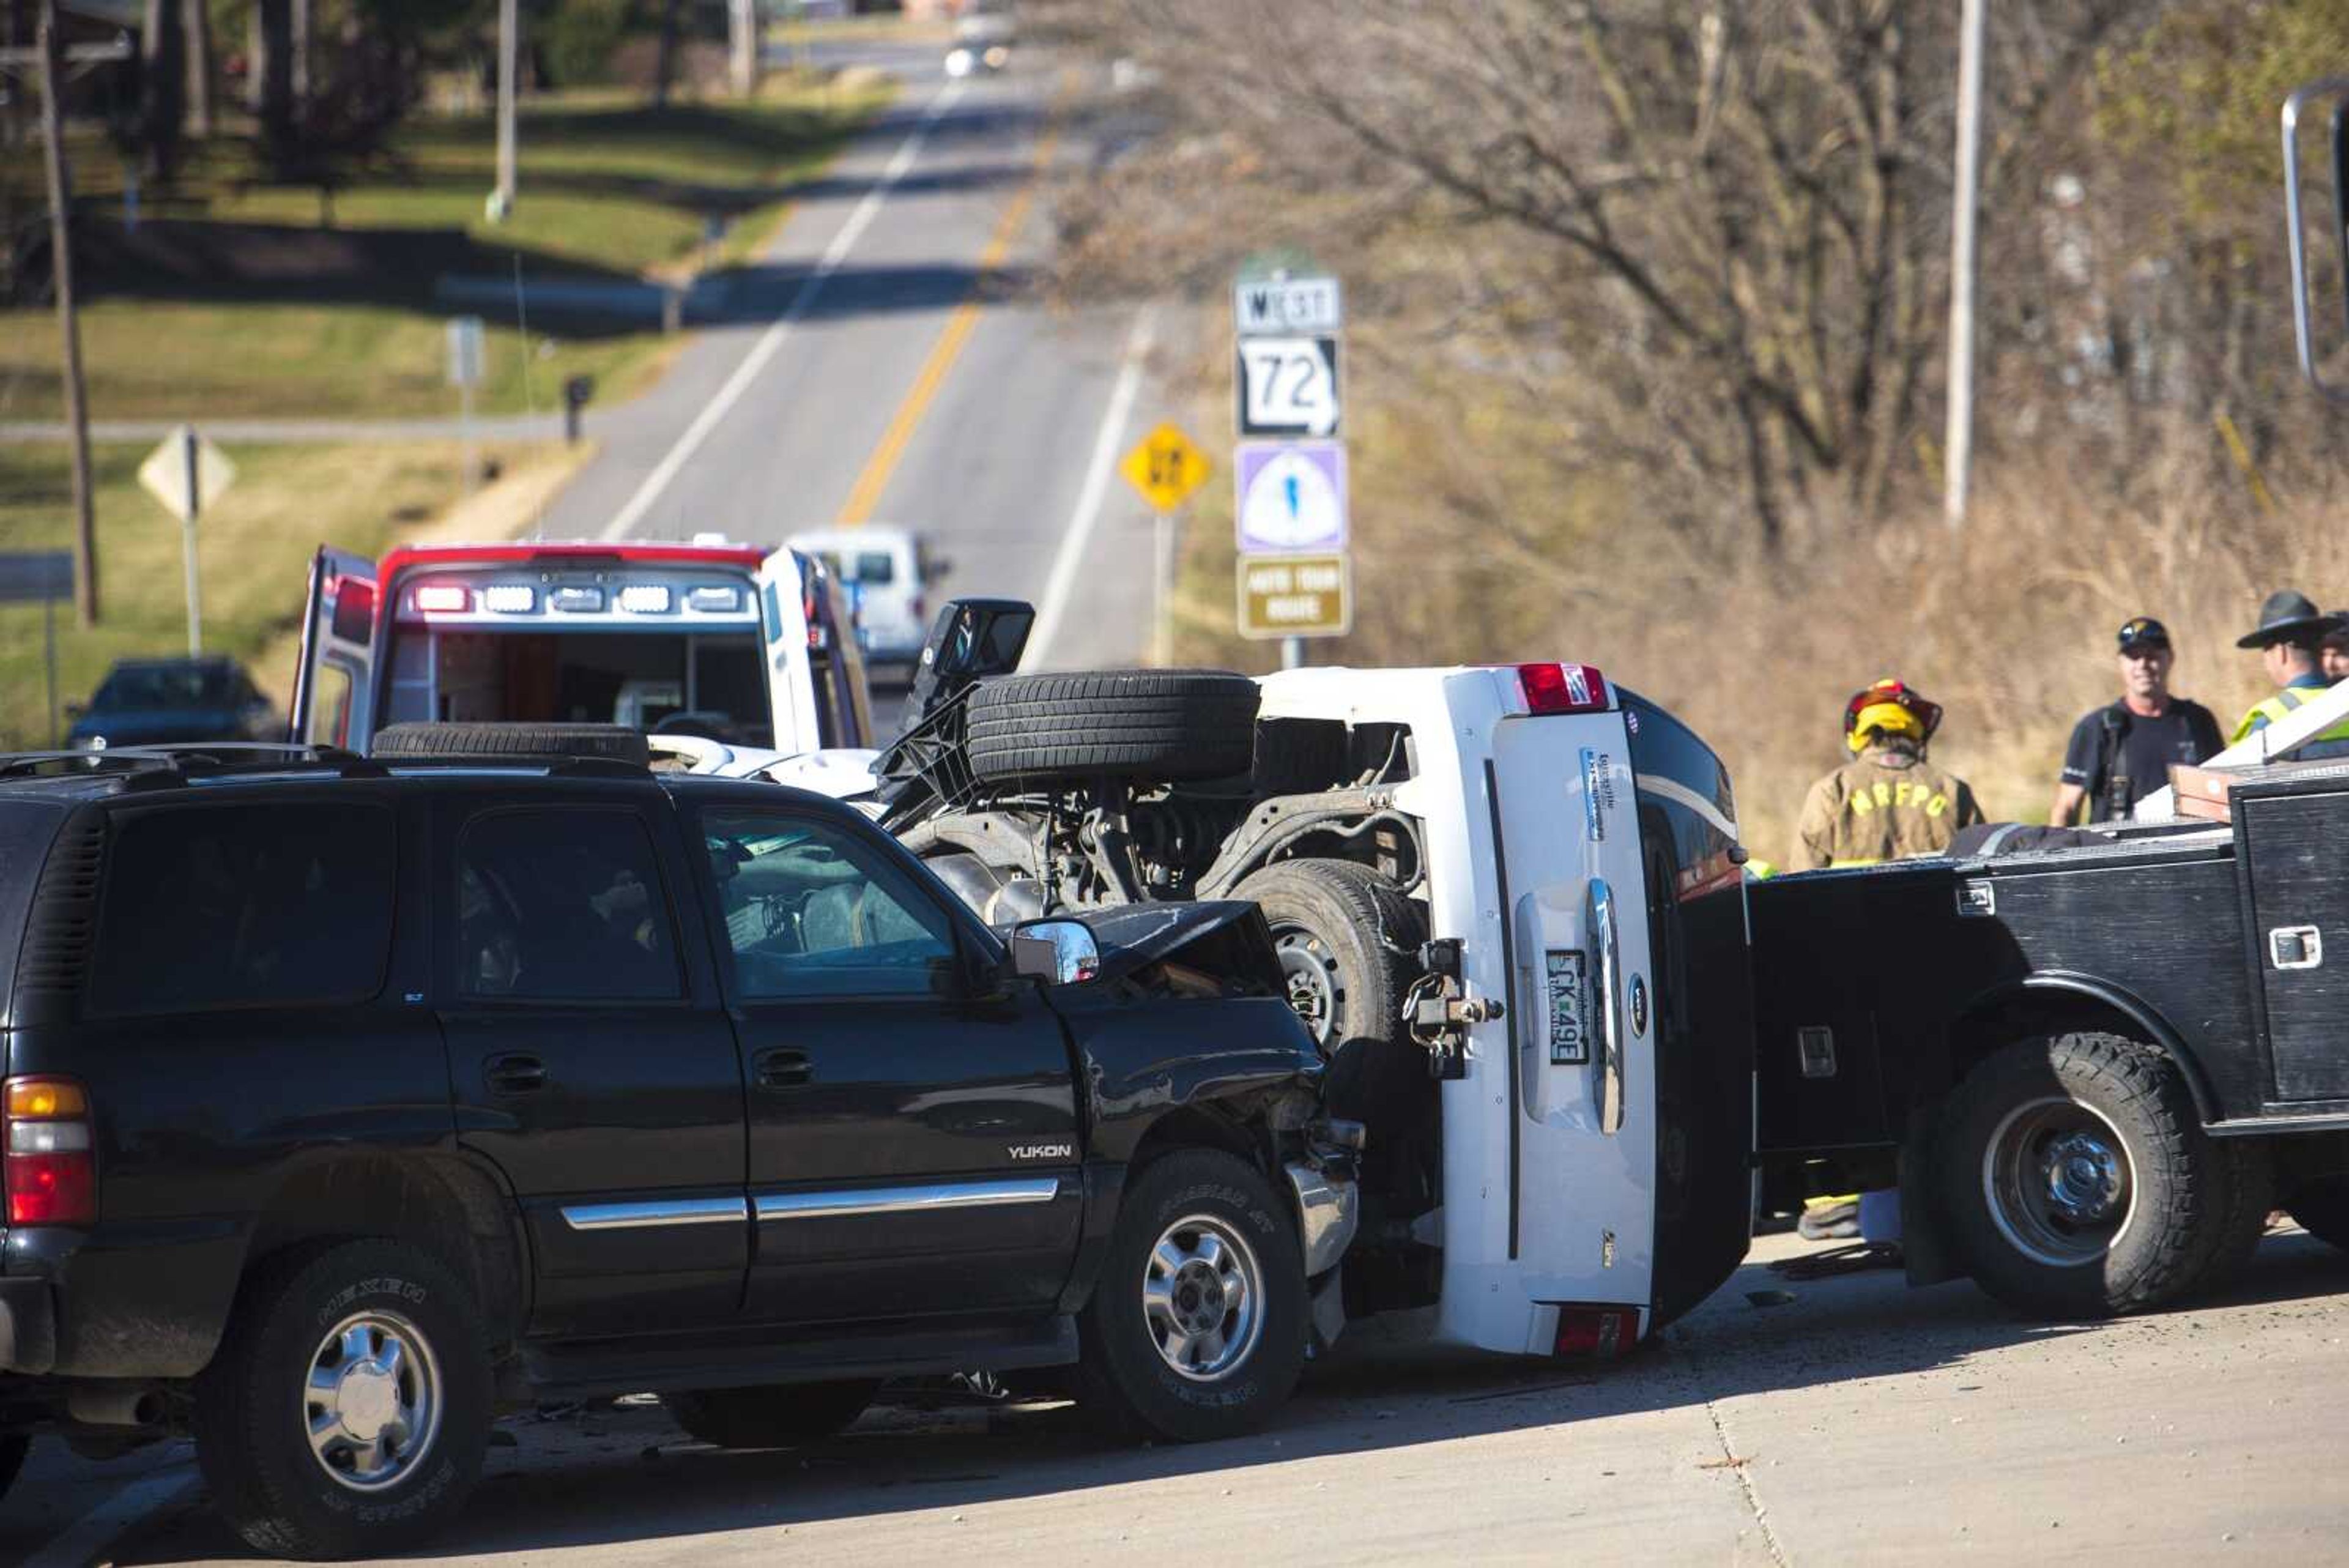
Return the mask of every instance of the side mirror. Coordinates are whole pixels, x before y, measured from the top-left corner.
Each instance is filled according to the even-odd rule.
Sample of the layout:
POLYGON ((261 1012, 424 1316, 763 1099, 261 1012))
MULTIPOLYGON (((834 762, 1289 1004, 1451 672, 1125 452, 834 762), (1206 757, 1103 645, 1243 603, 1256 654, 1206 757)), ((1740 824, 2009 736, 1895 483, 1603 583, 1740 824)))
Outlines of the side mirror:
POLYGON ((947 601, 933 623, 916 665, 905 708, 904 728, 910 730, 979 680, 1013 673, 1018 668, 1036 615, 1033 607, 1022 600, 992 598, 958 598, 947 601))
POLYGON ((1024 921, 1014 928, 1009 941, 1011 969, 1016 975, 1039 979, 1048 984, 1065 985, 1087 982, 1098 973, 1100 958, 1098 941, 1091 929, 1081 920, 1061 918, 1024 921))

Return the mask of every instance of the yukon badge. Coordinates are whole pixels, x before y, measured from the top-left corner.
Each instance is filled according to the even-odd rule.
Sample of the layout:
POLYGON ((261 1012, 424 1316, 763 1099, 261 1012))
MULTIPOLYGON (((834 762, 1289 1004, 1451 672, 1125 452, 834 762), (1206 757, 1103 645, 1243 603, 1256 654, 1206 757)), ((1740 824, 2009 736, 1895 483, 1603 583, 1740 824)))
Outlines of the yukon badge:
POLYGON ((1008 1147, 1009 1157, 1015 1161, 1050 1159, 1073 1159, 1076 1155, 1076 1147, 1072 1141, 1012 1145, 1008 1147))

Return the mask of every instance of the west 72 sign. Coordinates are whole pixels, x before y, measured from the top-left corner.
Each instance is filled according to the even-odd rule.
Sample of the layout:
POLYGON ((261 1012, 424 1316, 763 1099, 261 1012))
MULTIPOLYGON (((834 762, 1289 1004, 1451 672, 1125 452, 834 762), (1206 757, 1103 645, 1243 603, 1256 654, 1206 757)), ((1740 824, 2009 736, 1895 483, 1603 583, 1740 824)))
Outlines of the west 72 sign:
POLYGON ((1330 436, 1338 431, 1340 416, 1338 339, 1334 337, 1242 337, 1237 343, 1238 426, 1241 436, 1330 436))

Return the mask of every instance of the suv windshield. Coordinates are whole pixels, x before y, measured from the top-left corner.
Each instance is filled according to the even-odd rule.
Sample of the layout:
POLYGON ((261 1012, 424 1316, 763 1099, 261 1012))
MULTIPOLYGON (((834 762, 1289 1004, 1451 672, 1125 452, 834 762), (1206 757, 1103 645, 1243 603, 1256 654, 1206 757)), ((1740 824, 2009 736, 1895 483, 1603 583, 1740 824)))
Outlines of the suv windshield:
POLYGON ((119 667, 110 673, 93 698, 93 705, 104 709, 184 709, 225 707, 237 701, 235 673, 227 667, 181 664, 119 667))

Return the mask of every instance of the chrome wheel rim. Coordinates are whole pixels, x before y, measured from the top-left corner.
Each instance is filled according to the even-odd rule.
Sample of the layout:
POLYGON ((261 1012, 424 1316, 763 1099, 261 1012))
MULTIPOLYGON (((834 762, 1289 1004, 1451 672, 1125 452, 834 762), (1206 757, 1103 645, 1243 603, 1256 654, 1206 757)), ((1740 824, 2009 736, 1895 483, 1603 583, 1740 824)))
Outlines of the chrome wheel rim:
POLYGON ((321 1468, 339 1485, 354 1491, 376 1492, 397 1484, 417 1471, 432 1449, 442 1415, 442 1379, 429 1341, 409 1319, 390 1311, 372 1310, 347 1316, 321 1340, 312 1357, 302 1396, 302 1415, 308 1443, 321 1468))
POLYGON ((2100 1262, 2117 1245, 2133 1218, 2137 1194, 2133 1157, 2118 1128, 2093 1107, 2064 1096, 2048 1096, 2009 1110, 1990 1138, 1981 1168, 1983 1192, 1992 1221, 2005 1241, 2031 1261, 2051 1267, 2078 1267, 2100 1262))
POLYGON ((1208 1383, 1226 1376, 1247 1360, 1261 1336, 1263 1293, 1258 1262, 1247 1241, 1221 1220, 1196 1214, 1178 1220, 1164 1231, 1148 1256, 1142 1288, 1144 1321, 1159 1355, 1168 1367, 1187 1380, 1208 1383))
POLYGON ((1273 934, 1290 1007, 1306 1024, 1317 1044, 1326 1049, 1338 1037, 1344 1023, 1344 992, 1340 982, 1337 958, 1319 937, 1297 926, 1275 926, 1273 934))

